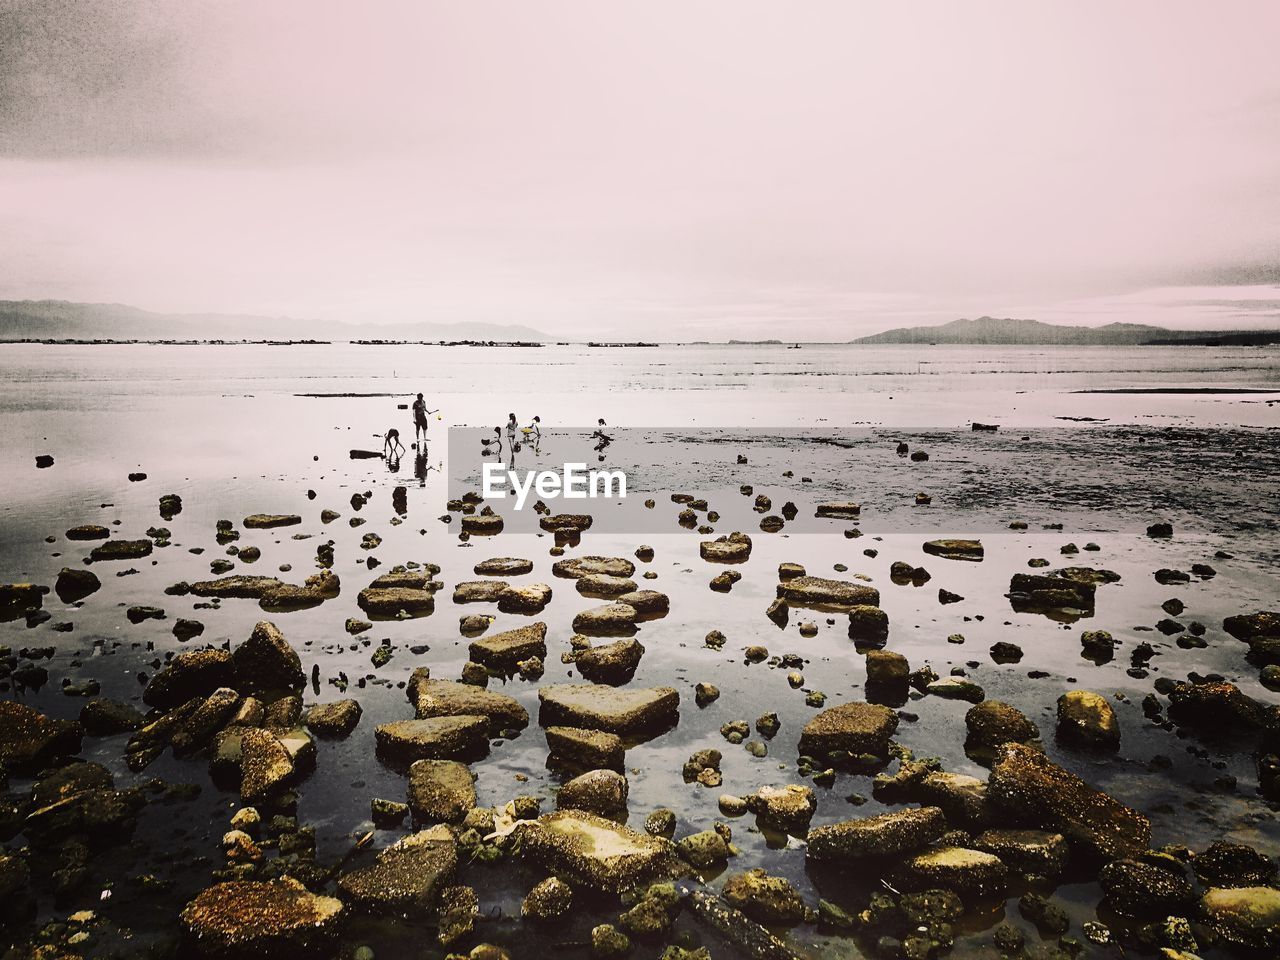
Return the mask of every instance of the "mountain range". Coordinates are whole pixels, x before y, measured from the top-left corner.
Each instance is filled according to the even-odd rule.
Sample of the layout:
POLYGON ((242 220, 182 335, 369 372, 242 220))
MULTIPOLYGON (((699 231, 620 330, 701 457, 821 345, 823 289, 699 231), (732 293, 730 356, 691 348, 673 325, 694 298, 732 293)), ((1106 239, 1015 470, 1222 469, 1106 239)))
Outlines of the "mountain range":
POLYGON ((163 314, 121 304, 83 303, 57 300, 0 301, 0 341, 27 340, 327 340, 347 341, 364 339, 446 341, 544 341, 552 339, 540 331, 526 326, 471 322, 455 323, 420 322, 380 325, 261 316, 225 314, 163 314))
MULTIPOLYGON (((20 340, 113 340, 170 341, 202 340, 343 341, 548 342, 556 339, 526 325, 476 322, 369 324, 232 314, 165 314, 122 304, 84 303, 59 300, 0 301, 0 342, 20 340)), ((976 319, 960 319, 939 325, 899 328, 849 341, 854 344, 1071 345, 1230 344, 1249 345, 1280 343, 1280 330, 1216 331, 1177 330, 1145 324, 1114 323, 1096 327, 1060 325, 1033 320, 983 316, 976 319)))
POLYGON ((1280 331, 1207 331, 1177 330, 1143 324, 1115 323, 1094 327, 1059 325, 1028 319, 983 317, 975 319, 960 319, 939 325, 898 328, 850 341, 857 344, 902 344, 1085 345, 1216 344, 1256 344, 1280 342, 1280 331))

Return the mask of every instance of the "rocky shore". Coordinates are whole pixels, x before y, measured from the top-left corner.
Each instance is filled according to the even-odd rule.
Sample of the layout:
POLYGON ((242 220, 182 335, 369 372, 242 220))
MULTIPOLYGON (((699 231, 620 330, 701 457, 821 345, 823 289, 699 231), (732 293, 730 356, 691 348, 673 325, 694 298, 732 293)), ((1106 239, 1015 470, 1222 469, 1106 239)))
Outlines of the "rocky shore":
MULTIPOLYGON (((358 493, 347 504, 301 493, 215 523, 189 522, 200 488, 158 497, 150 514, 107 527, 80 515, 49 535, 58 566, 46 578, 0 584, 5 699, 0 699, 0 769, 5 779, 0 915, 7 958, 377 956, 749 958, 999 956, 1036 958, 1274 956, 1280 953, 1280 906, 1273 815, 1280 798, 1280 605, 1236 601, 1218 576, 1231 554, 1204 551, 1165 516, 1146 517, 1147 536, 1077 546, 1051 525, 1013 517, 1000 535, 862 539, 857 498, 809 502, 793 491, 775 513, 762 475, 741 488, 759 529, 723 528, 716 503, 679 490, 654 503, 653 544, 591 533, 591 517, 543 512, 543 534, 513 536, 472 498, 457 499, 435 530, 412 531, 403 489, 358 493), (799 512, 832 524, 821 548, 785 534, 799 512), (130 585, 140 565, 156 589, 143 598, 130 585), (1200 611, 1210 593, 1231 612, 1211 619, 1200 611), (1173 773, 1178 752, 1198 771, 1190 782, 1173 773), (1211 653, 1232 675, 1196 664, 1211 653), (251 571, 289 553, 273 573, 251 571)), ((903 492, 926 510, 930 494, 903 492)))

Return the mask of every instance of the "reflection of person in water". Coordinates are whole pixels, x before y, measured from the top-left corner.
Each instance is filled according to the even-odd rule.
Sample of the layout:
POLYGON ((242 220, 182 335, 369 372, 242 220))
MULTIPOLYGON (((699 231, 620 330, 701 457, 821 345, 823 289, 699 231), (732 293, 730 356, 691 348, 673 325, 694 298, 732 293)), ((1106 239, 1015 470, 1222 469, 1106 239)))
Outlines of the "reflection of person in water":
POLYGON ((501 454, 503 447, 501 439, 501 427, 494 427, 494 438, 481 438, 482 455, 487 455, 491 453, 501 454))
POLYGON ((420 487, 425 487, 428 470, 427 461, 427 455, 425 446, 416 453, 414 460, 414 475, 420 487))

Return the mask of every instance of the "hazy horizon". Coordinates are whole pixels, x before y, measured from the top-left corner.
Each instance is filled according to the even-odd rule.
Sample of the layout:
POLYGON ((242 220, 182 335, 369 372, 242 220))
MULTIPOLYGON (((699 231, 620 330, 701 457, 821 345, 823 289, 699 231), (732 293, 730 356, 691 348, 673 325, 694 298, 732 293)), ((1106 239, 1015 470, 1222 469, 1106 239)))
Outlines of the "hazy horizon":
POLYGON ((893 328, 988 315, 1092 326, 1121 321, 1182 329, 1247 329, 1280 326, 1280 73, 1272 49, 1280 8, 1256 1, 1215 8, 1187 2, 854 6, 826 1, 789 9, 762 2, 492 4, 372 3, 356 17, 338 3, 187 5, 19 0, 0 11, 0 298, 122 303, 161 313, 258 314, 362 323, 475 322, 529 325, 559 339, 847 340, 893 328))

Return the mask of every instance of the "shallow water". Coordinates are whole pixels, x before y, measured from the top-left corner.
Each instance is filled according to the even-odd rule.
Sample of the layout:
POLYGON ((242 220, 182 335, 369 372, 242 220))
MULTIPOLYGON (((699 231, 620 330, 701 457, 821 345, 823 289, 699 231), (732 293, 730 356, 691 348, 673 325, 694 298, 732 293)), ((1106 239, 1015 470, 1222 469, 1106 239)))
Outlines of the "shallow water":
MULTIPOLYGON (((339 698, 329 680, 344 672, 366 712, 349 740, 320 742, 317 771, 300 786, 299 820, 316 828, 320 860, 334 862, 369 825, 369 797, 404 799, 405 778, 372 758, 373 726, 413 715, 401 686, 416 665, 454 679, 468 656, 455 618, 487 607, 449 603, 450 589, 487 556, 531 557, 536 571, 512 582, 549 582, 547 684, 563 680, 573 614, 595 604, 550 574, 550 537, 513 531, 463 543, 441 517, 449 491, 445 428, 543 416, 550 463, 557 434, 602 418, 630 433, 609 451, 609 462, 642 469, 657 506, 611 527, 601 504, 598 523, 570 553, 630 556, 641 541, 655 547, 652 587, 671 595, 671 613, 640 628, 646 653, 632 685, 675 685, 683 698, 678 727, 627 752, 632 826, 660 805, 677 810, 679 837, 719 820, 717 796, 793 781, 806 690, 823 690, 830 704, 861 698, 864 670, 840 616, 794 614, 784 631, 765 618, 780 561, 800 562, 814 575, 870 577, 892 622, 888 647, 944 675, 956 667, 1039 723, 1048 755, 1153 818, 1153 845, 1239 839, 1275 856, 1280 842, 1272 811, 1258 796, 1248 740, 1199 744, 1146 722, 1139 705, 1157 677, 1218 672, 1269 704, 1243 646, 1220 630, 1223 616, 1276 607, 1280 542, 1275 485, 1280 404, 1261 394, 1079 394, 1076 390, 1187 387, 1280 389, 1280 351, 1231 348, 664 347, 660 349, 33 345, 0 347, 0 490, 0 582, 51 582, 61 566, 76 566, 92 546, 62 536, 75 523, 119 523, 115 537, 136 538, 154 524, 172 530, 172 545, 139 562, 94 565, 104 588, 72 609, 47 596, 48 624, 0 623, 0 645, 56 647, 45 688, 8 692, 52 715, 75 717, 83 701, 60 693, 62 679, 97 678, 106 697, 137 698, 158 657, 181 647, 169 630, 179 615, 205 622, 203 642, 239 644, 263 616, 276 622, 321 682, 307 702, 339 698), (302 513, 302 526, 242 533, 236 547, 261 546, 262 559, 235 572, 270 574, 290 563, 294 581, 314 571, 316 544, 333 539, 343 595, 316 608, 267 616, 249 599, 193 611, 194 597, 164 596, 165 585, 208 578, 216 520, 257 512, 302 513), (1003 593, 1031 558, 1114 569, 1122 580, 1099 587, 1096 615, 1071 625, 1013 611, 1003 593), (446 586, 431 617, 376 626, 354 641, 342 630, 360 588, 394 563, 436 562, 446 586), (701 492, 722 515, 715 532, 749 531, 756 547, 730 594, 706 587, 719 568, 698 559, 699 534, 678 527, 671 491, 701 492), (1102 758, 1055 744, 1052 733, 1056 697, 1077 686, 1111 696, 1125 737, 1118 756, 1102 758), (430 473, 419 487, 409 457, 395 475, 380 461, 347 458, 393 424, 409 439, 408 414, 396 408, 420 388, 443 413, 431 426, 430 473), (862 501, 861 537, 845 538, 851 523, 800 521, 771 536, 758 530, 743 483, 810 518, 815 501, 862 501), (725 742, 720 725, 774 710, 783 723, 763 759, 725 742), (1173 595, 1207 628, 1208 649, 1184 650, 1152 627, 1173 595), (969 564, 924 555, 923 540, 968 534, 983 537, 985 560, 969 564), (723 751, 723 789, 682 782, 681 763, 703 746, 723 751), (804 657, 805 688, 791 690, 784 669, 742 660, 749 644, 804 657), (1079 631, 1108 628, 1120 642, 1115 661, 1098 666, 1080 657, 1079 631), (1154 582, 1153 570, 1209 562, 1218 575, 1172 588, 1154 582), (887 567, 897 559, 928 567, 934 578, 921 588, 891 584, 887 567), (1128 676, 1129 652, 1143 640, 1157 649, 1146 679, 1128 676), (996 665, 987 650, 1001 639, 1023 647, 1021 663, 996 665), (129 624, 126 606, 162 605, 169 619, 129 624), (155 504, 165 492, 183 496, 182 514, 162 522, 155 504), (693 704, 694 683, 717 684, 723 696, 703 710, 693 704), (392 488, 408 485, 407 518, 393 526, 392 488), (384 537, 371 573, 359 540, 369 531, 384 537), (375 670, 368 657, 384 637, 396 647, 390 664, 375 670), (1142 533, 1156 519, 1174 523, 1173 540, 1153 541, 1142 533), (364 526, 350 528, 352 493, 367 491, 364 526), (900 439, 932 456, 916 465, 894 453, 900 439), (1100 550, 1062 557, 1062 545, 1090 541, 1100 550), (702 646, 712 628, 729 637, 720 653, 702 646), (972 421, 1001 424, 997 434, 970 432, 972 421), (801 620, 817 622, 817 637, 798 635, 801 620), (35 455, 53 454, 53 468, 36 470, 35 455), (966 598, 943 607, 939 587, 966 598), (933 495, 929 507, 915 507, 917 490, 933 495), (321 525, 327 506, 343 517, 321 525)), ((110 765, 120 786, 155 776, 202 785, 198 799, 146 810, 136 838, 67 902, 42 904, 46 917, 94 907, 147 939, 173 930, 177 911, 221 863, 220 838, 239 798, 211 785, 203 761, 163 758, 136 777, 122 765, 124 737, 86 739, 85 756, 110 765)), ((570 928, 533 936, 518 920, 519 901, 537 875, 505 864, 464 868, 488 915, 479 933, 528 957, 557 945, 577 956, 591 926, 617 913, 587 910, 570 928)), ((492 681, 527 706, 536 723, 474 765, 481 805, 529 793, 554 806, 534 683, 492 681)), ((866 899, 863 885, 806 868, 802 843, 756 833, 752 815, 734 820, 735 871, 758 865, 794 880, 811 906, 821 896, 856 910, 866 899)), ((986 776, 963 752, 965 702, 915 697, 895 739, 955 772, 986 776)), ((815 824, 881 812, 868 777, 843 773, 819 794, 815 824)), ((348 935, 388 956, 434 956, 434 939, 413 924, 359 923, 348 935)), ((1076 923, 1094 917, 1099 892, 1087 879, 1058 888, 1076 923)), ((789 935, 797 947, 847 956, 850 944, 804 925, 789 935)), ((988 948, 999 905, 977 919, 961 945, 988 948)), ((498 613, 492 633, 528 620, 498 613)), ((1012 904, 1002 913, 1038 940, 1012 904)), ((375 849, 404 833, 378 830, 375 849)))

